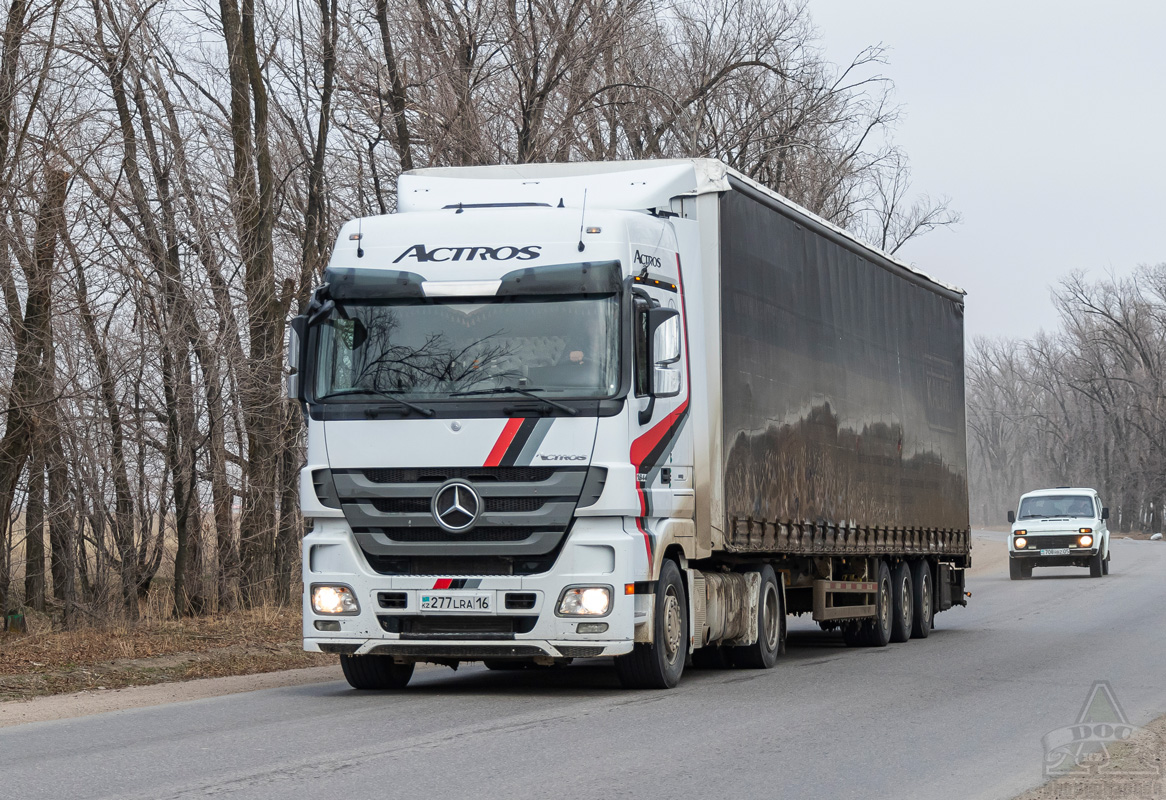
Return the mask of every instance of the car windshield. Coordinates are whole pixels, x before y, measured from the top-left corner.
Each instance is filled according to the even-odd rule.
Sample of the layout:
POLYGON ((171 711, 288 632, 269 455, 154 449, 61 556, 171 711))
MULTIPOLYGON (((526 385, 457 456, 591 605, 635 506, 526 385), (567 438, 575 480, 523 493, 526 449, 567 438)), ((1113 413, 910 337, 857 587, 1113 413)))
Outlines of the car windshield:
POLYGON ((1095 510, 1092 498, 1088 496, 1078 495, 1048 495, 1023 498, 1020 505, 1019 518, 1024 519, 1062 517, 1078 517, 1091 518, 1095 516, 1095 510))
POLYGON ((615 395, 619 384, 619 303, 617 294, 597 295, 428 299, 413 298, 389 302, 343 303, 320 327, 315 396, 319 399, 373 400, 377 394, 441 400, 462 393, 485 396, 527 393, 545 394, 561 398, 601 399, 615 395))

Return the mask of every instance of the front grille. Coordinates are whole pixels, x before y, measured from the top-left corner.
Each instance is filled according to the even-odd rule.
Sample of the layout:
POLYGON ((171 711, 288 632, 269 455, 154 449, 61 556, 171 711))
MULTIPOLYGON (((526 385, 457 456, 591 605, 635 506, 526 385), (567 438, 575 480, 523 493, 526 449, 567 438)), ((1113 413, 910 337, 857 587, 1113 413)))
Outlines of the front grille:
POLYGON ((382 608, 391 609, 405 609, 407 606, 407 594, 403 592, 381 592, 377 595, 379 604, 382 608))
POLYGON ((388 468, 368 469, 363 471, 364 477, 371 482, 383 484, 396 483, 441 483, 451 479, 458 478, 474 481, 515 482, 539 482, 549 480, 558 468, 552 467, 438 467, 436 468, 388 468))
MULTIPOLYGON (((484 513, 513 513, 534 512, 539 510, 552 498, 538 497, 483 497, 484 513)), ((372 504, 379 512, 397 514, 422 513, 431 513, 431 498, 418 497, 420 498, 377 498, 372 500, 372 504)))
POLYGON ((1025 537, 1028 539, 1026 550, 1033 550, 1070 547, 1070 548, 1076 548, 1080 547, 1078 541, 1080 534, 1057 534, 1053 535, 1037 534, 1030 534, 1025 537))
POLYGON ((464 533, 453 533, 437 527, 417 527, 362 528, 354 529, 355 533, 380 533, 391 540, 399 542, 514 542, 525 540, 541 529, 532 527, 476 527, 464 533))
POLYGON ((416 616, 391 616, 383 615, 378 617, 381 626, 386 632, 399 634, 403 638, 436 638, 449 637, 472 638, 511 638, 517 633, 530 633, 537 621, 537 616, 470 616, 448 615, 416 616))
POLYGON ((365 553, 365 558, 372 569, 383 575, 439 576, 444 577, 467 576, 528 575, 544 573, 550 570, 557 556, 557 551, 541 556, 400 556, 365 553))

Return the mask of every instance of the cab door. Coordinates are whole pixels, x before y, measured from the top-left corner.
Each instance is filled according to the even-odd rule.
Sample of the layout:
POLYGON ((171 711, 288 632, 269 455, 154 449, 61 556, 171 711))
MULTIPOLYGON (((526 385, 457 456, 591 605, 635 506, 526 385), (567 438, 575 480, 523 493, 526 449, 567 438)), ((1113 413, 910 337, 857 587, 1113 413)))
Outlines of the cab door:
MULTIPOLYGON (((677 268, 642 274, 633 283, 633 322, 634 374, 629 423, 631 427, 631 462, 635 468, 641 518, 673 518, 692 519, 694 515, 693 476, 693 440, 690 423, 688 350, 682 290, 677 268)), ((679 264, 675 253, 671 253, 661 264, 679 264)))

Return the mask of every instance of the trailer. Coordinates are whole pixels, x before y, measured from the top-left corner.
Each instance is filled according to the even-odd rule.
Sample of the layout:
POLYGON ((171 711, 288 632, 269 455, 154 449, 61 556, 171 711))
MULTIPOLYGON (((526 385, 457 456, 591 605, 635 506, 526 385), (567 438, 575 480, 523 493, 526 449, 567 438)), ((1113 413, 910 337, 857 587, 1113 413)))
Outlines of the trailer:
POLYGON ((880 646, 928 636, 935 613, 965 604, 964 571, 970 564, 963 370, 963 292, 886 255, 719 162, 702 159, 425 169, 400 176, 397 213, 346 223, 308 312, 291 323, 288 388, 308 419, 308 458, 301 475, 301 505, 312 526, 303 543, 305 649, 339 654, 348 681, 358 689, 404 688, 417 662, 483 661, 494 669, 550 666, 584 658, 611 657, 625 687, 672 688, 687 666, 772 668, 784 648, 787 615, 808 615, 852 646, 880 646))

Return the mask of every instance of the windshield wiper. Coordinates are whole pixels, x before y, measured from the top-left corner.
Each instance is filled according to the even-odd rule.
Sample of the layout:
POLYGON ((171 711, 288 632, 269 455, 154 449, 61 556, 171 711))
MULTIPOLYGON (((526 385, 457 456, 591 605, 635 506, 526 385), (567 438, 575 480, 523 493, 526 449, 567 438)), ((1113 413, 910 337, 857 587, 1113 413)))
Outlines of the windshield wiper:
POLYGON ((415 412, 425 417, 432 417, 436 414, 433 409, 420 406, 399 397, 393 392, 364 388, 353 388, 327 394, 318 399, 325 399, 342 396, 360 394, 369 395, 389 400, 415 412))
POLYGON ((534 392, 546 390, 540 389, 528 389, 512 386, 454 392, 449 395, 454 397, 497 394, 502 393, 513 393, 523 395, 541 402, 558 409, 574 417, 579 413, 577 409, 538 395, 534 392))

